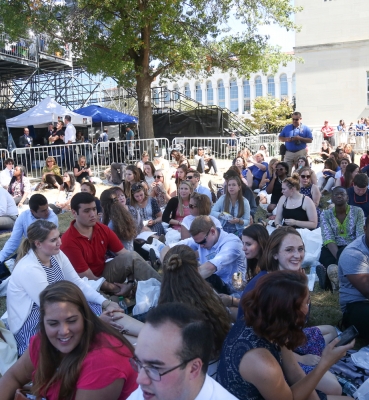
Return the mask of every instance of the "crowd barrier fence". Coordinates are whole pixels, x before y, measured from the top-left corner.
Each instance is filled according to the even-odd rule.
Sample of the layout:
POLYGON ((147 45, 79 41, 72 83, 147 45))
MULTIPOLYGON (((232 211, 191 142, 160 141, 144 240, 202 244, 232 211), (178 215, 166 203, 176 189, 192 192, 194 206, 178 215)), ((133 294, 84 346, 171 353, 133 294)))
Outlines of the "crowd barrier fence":
POLYGON ((165 138, 155 138, 153 139, 144 139, 129 141, 124 140, 122 141, 117 141, 99 142, 96 146, 96 167, 98 176, 113 163, 122 163, 125 161, 130 164, 134 164, 140 160, 143 152, 148 152, 150 161, 157 156, 163 156, 164 158, 168 158, 168 150, 170 149, 169 140, 165 138))
POLYGON ((237 138, 233 139, 229 137, 186 137, 174 138, 169 152, 174 149, 178 150, 186 156, 191 164, 195 163, 194 157, 197 153, 197 149, 201 146, 204 150, 205 154, 214 156, 217 159, 223 160, 236 158, 235 157, 238 151, 248 147, 254 154, 258 149, 259 151, 261 145, 265 145, 270 157, 271 156, 279 155, 279 143, 277 134, 267 134, 265 135, 259 135, 237 138))
MULTIPOLYGON (((95 176, 100 177, 100 174, 114 162, 120 163, 127 162, 134 164, 141 159, 141 156, 144 151, 148 152, 150 159, 160 155, 168 159, 169 140, 164 138, 158 138, 156 139, 143 139, 131 141, 116 141, 100 142, 95 145, 88 143, 81 143, 60 145, 38 146, 28 148, 16 148, 11 153, 11 157, 15 160, 15 164, 21 164, 25 166, 28 176, 32 179, 40 179, 43 175, 42 171, 46 164, 46 159, 50 156, 54 157, 58 166, 64 171, 73 171, 74 166, 80 156, 85 156, 87 164, 89 164, 95 176)), ((9 154, 8 150, 3 150, 8 158, 9 154)))

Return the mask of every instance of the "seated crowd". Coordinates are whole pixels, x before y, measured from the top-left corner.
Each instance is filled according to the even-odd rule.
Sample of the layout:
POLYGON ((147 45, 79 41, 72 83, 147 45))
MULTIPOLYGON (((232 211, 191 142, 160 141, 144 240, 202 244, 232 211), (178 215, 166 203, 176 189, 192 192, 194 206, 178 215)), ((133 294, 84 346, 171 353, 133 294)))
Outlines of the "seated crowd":
POLYGON ((193 169, 186 157, 177 150, 172 151, 173 162, 169 165, 143 154, 137 165, 112 164, 110 172, 114 185, 97 195, 85 156, 80 156, 72 171, 61 172, 53 156, 48 157, 39 190, 49 187, 59 190, 59 201, 51 205, 41 192, 29 196, 31 190, 24 168, 8 158, 0 175, 0 229, 12 231, 0 253, 0 264, 16 254, 15 267, 7 283, 7 326, 15 338, 19 358, 0 379, 0 399, 13 399, 17 389, 32 381, 31 393, 38 399, 156 399, 160 400, 297 399, 342 399, 342 386, 330 370, 354 345, 354 341, 337 348, 339 330, 329 325, 312 326, 309 320, 311 303, 304 266, 305 246, 300 230, 321 230, 322 248, 316 269, 322 289, 338 290, 344 328, 354 325, 365 340, 369 340, 369 227, 368 176, 342 152, 335 159, 328 144, 324 142, 321 154, 324 164, 323 174, 319 179, 304 156, 293 167, 275 158, 268 162, 264 148, 253 155, 247 150, 239 152, 218 186, 209 181, 209 188, 200 183, 204 173, 218 174, 217 160, 198 147, 193 169), (125 314, 120 302, 135 297, 137 283, 152 278, 161 283, 157 305, 138 318, 125 314), (57 213, 69 212, 73 219, 65 232, 59 232, 57 213), (270 219, 268 230, 264 221, 255 221, 259 203, 268 211, 270 219), (321 197, 331 192, 332 207, 321 209, 321 197), (28 203, 29 208, 19 214, 18 207, 28 203))

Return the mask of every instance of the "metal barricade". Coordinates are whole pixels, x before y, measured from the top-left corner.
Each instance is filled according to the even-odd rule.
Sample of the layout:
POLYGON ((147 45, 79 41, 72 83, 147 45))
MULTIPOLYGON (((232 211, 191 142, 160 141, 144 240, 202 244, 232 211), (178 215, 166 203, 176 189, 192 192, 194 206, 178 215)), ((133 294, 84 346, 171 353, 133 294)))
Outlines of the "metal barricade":
POLYGON ((96 146, 96 150, 94 150, 97 173, 99 175, 113 163, 121 163, 125 162, 130 164, 134 164, 140 160, 143 152, 145 151, 148 153, 151 160, 155 157, 160 156, 167 158, 169 146, 169 140, 165 138, 155 138, 153 139, 144 139, 128 141, 127 140, 117 141, 99 142, 96 146))
MULTIPOLYGON (((369 147, 369 131, 362 131, 351 129, 352 130, 339 131, 335 129, 334 136, 334 142, 333 151, 339 146, 345 146, 346 144, 350 144, 353 151, 361 153, 366 151, 369 147)), ((312 144, 308 144, 309 148, 309 153, 312 154, 321 152, 322 143, 325 139, 320 127, 312 128, 313 140, 312 144)))
POLYGON ((80 156, 84 156, 86 159, 86 163, 90 165, 92 170, 96 175, 95 156, 92 144, 88 143, 76 143, 74 144, 42 146, 38 146, 27 148, 17 148, 12 151, 11 155, 14 160, 16 165, 21 164, 26 168, 28 177, 35 179, 41 178, 43 169, 46 165, 46 160, 49 156, 54 158, 61 171, 73 171, 74 166, 80 156))
POLYGON ((174 138, 170 150, 177 149, 186 156, 191 164, 195 164, 194 157, 197 153, 197 148, 202 147, 207 155, 212 155, 219 160, 231 159, 235 158, 238 151, 247 148, 253 153, 259 150, 261 145, 265 145, 270 156, 275 156, 279 154, 279 148, 280 144, 278 140, 278 135, 274 134, 268 134, 264 135, 260 135, 236 138, 235 139, 228 137, 188 137, 174 138))
POLYGON ((0 168, 1 170, 5 169, 5 160, 10 157, 9 152, 7 149, 1 149, 0 147, 0 168))

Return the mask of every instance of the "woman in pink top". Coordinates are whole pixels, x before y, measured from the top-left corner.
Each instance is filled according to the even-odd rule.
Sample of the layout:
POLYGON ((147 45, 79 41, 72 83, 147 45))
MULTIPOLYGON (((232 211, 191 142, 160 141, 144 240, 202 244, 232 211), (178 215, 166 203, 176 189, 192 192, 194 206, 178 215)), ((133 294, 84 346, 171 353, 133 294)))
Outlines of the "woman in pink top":
POLYGON ((13 400, 16 389, 32 380, 33 381, 32 392, 38 398, 45 398, 49 400, 66 399, 70 400, 86 398, 93 400, 104 398, 111 400, 125 400, 137 387, 136 380, 137 374, 130 365, 129 359, 133 356, 133 349, 130 343, 120 334, 92 313, 82 292, 76 285, 67 281, 60 281, 47 287, 40 295, 40 332, 31 338, 29 347, 19 360, 10 368, 0 380, 0 391, 2 400, 13 400))

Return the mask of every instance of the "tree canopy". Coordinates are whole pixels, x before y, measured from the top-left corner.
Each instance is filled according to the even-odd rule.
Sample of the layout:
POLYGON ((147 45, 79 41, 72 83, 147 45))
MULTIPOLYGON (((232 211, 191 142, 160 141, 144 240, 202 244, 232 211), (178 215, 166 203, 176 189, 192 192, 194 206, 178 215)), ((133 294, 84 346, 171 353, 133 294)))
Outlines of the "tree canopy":
POLYGON ((54 38, 56 47, 62 42, 71 44, 73 53, 80 63, 91 73, 102 73, 115 79, 119 84, 128 87, 136 87, 138 101, 141 137, 153 137, 150 85, 156 77, 167 78, 177 75, 210 75, 217 66, 223 71, 233 70, 239 74, 248 75, 259 70, 268 71, 275 71, 281 63, 287 63, 293 56, 281 52, 280 47, 273 47, 268 44, 268 37, 260 35, 257 30, 259 25, 276 24, 288 30, 296 28, 291 18, 292 14, 298 10, 291 5, 289 0, 87 0, 60 2, 53 0, 0 0, 0 7, 3 23, 0 28, 14 39, 26 35, 30 29, 36 33, 46 33, 54 38), (235 34, 226 34, 229 27, 236 19, 242 23, 242 32, 235 34))
POLYGON ((244 122, 253 129, 257 129, 260 133, 264 132, 269 133, 278 133, 288 124, 292 123, 291 118, 293 111, 293 105, 288 103, 288 99, 280 100, 270 96, 265 97, 259 97, 254 100, 253 107, 252 120, 248 119, 244 122))

